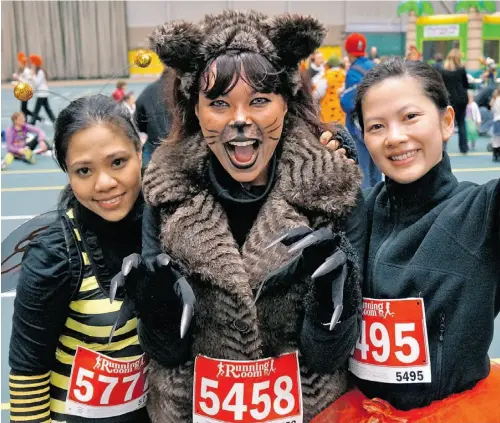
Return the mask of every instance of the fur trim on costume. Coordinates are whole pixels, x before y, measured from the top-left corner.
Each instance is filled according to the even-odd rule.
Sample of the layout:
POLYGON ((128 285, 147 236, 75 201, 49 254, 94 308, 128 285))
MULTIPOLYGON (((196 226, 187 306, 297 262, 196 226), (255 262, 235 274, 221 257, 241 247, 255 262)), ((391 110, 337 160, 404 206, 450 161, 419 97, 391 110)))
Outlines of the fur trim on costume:
MULTIPOLYGON (((292 258, 285 246, 278 244, 268 250, 264 249, 280 235, 297 226, 329 227, 335 232, 339 232, 339 223, 355 207, 360 190, 361 174, 358 167, 336 156, 326 148, 299 122, 289 122, 292 129, 282 135, 282 151, 278 160, 275 184, 262 207, 242 248, 238 248, 230 229, 225 211, 214 195, 208 176, 209 150, 201 134, 183 140, 175 144, 164 143, 156 149, 144 177, 144 195, 148 203, 161 209, 160 239, 164 250, 182 265, 197 297, 196 312, 192 325, 191 360, 174 368, 166 368, 152 359, 149 373, 150 391, 148 410, 153 423, 189 422, 192 418, 193 361, 197 354, 232 360, 251 360, 278 355, 300 349, 299 338, 311 283, 310 278, 271 287, 254 303, 254 294, 269 273, 283 265, 292 258), (235 328, 236 322, 249 330, 242 332, 235 328)), ((347 374, 343 363, 339 363, 339 368, 327 374, 314 373, 301 359, 301 375, 304 409, 304 422, 308 422, 347 390, 347 374)), ((344 297, 345 313, 341 318, 352 315, 352 325, 357 317, 353 310, 361 300, 359 271, 356 267, 350 275, 344 297)))

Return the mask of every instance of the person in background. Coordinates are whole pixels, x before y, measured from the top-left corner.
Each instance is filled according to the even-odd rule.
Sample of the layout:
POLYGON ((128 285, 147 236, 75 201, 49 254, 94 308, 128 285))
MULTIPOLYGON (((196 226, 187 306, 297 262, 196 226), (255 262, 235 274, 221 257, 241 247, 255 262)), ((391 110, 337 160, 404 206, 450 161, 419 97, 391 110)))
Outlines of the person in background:
POLYGON ((474 150, 475 146, 478 136, 478 129, 481 124, 481 115, 477 103, 475 103, 474 98, 473 92, 469 89, 468 96, 469 101, 466 110, 466 121, 467 137, 471 144, 471 149, 474 150))
POLYGON ((354 121, 355 101, 357 88, 363 79, 365 74, 374 67, 374 63, 366 57, 366 38, 361 34, 353 33, 348 36, 345 41, 345 49, 348 55, 351 64, 347 73, 345 83, 345 88, 341 95, 340 100, 341 106, 346 115, 346 127, 356 143, 359 164, 363 172, 364 177, 363 179, 362 188, 372 187, 382 179, 381 173, 377 168, 368 151, 364 142, 363 135, 355 124, 354 121))
POLYGON ((493 58, 487 58, 485 62, 486 66, 486 68, 481 77, 486 84, 486 85, 491 86, 496 86, 497 70, 497 66, 493 58))
POLYGON ((446 87, 450 95, 450 101, 455 113, 455 117, 458 128, 459 147, 461 154, 466 154, 469 148, 468 145, 467 134, 465 122, 465 114, 468 101, 468 94, 469 84, 465 68, 462 63, 462 55, 460 49, 452 49, 448 54, 442 70, 440 72, 446 87))
POLYGON ((43 67, 43 61, 41 57, 37 55, 30 55, 29 58, 34 74, 34 89, 36 97, 36 103, 30 123, 34 125, 38 119, 39 113, 42 107, 44 108, 50 120, 54 123, 56 118, 53 113, 48 100, 49 93, 48 90, 48 75, 46 71, 43 67))
POLYGON ((484 136, 489 136, 493 125, 493 115, 490 104, 491 100, 493 94, 496 89, 496 85, 488 85, 479 89, 475 96, 475 101, 480 109, 482 123, 479 129, 479 135, 484 136))
POLYGON ((443 69, 443 64, 444 58, 442 54, 440 53, 436 53, 434 56, 434 62, 432 66, 437 70, 440 71, 443 69))
POLYGON ((145 87, 137 99, 135 119, 140 132, 147 134, 147 139, 143 148, 143 168, 147 166, 153 152, 160 143, 169 136, 172 121, 172 117, 169 111, 168 100, 165 92, 172 82, 168 68, 165 68, 159 79, 145 87))
POLYGON ((323 53, 319 51, 317 51, 311 55, 311 59, 309 65, 308 72, 311 79, 312 81, 318 73, 324 73, 324 68, 325 66, 323 53))
POLYGON ((370 50, 369 59, 373 61, 375 61, 375 59, 379 59, 380 58, 378 52, 378 50, 376 46, 372 46, 370 50))
POLYGON ((21 112, 16 112, 11 116, 12 126, 7 129, 5 133, 7 153, 1 165, 2 170, 6 169, 14 160, 21 160, 29 164, 33 164, 36 162, 33 156, 33 150, 39 145, 40 147, 39 152, 47 151, 47 145, 45 141, 45 135, 42 130, 32 125, 25 122, 25 115, 21 112), (29 141, 30 133, 35 134, 35 137, 30 140, 29 141))
MULTIPOLYGON (((34 76, 32 71, 27 64, 27 58, 24 52, 19 52, 17 57, 18 61, 18 72, 13 74, 13 78, 16 82, 16 84, 20 82, 26 83, 34 87, 34 76)), ((34 114, 28 109, 28 101, 21 101, 21 110, 24 114, 26 119, 34 114)))
POLYGON ((410 45, 408 50, 406 58, 409 60, 418 61, 422 60, 422 56, 420 52, 415 45, 410 45))
POLYGON ((125 94, 121 102, 127 109, 130 113, 132 117, 134 117, 136 110, 136 101, 133 92, 128 92, 130 93, 125 94))
POLYGON ((118 102, 122 101, 126 94, 126 90, 127 84, 125 81, 118 81, 116 85, 116 88, 112 94, 113 99, 118 102))
POLYGON ((345 114, 340 104, 340 98, 339 94, 343 88, 345 81, 346 71, 340 67, 340 59, 336 56, 332 56, 327 62, 326 71, 324 76, 324 80, 326 84, 325 94, 320 102, 321 121, 325 123, 332 122, 336 122, 343 125, 345 124, 345 114))
POLYGON ((493 113, 493 126, 492 143, 491 141, 493 152, 493 161, 497 162, 500 161, 500 88, 497 88, 493 94, 491 101, 491 110, 493 113))

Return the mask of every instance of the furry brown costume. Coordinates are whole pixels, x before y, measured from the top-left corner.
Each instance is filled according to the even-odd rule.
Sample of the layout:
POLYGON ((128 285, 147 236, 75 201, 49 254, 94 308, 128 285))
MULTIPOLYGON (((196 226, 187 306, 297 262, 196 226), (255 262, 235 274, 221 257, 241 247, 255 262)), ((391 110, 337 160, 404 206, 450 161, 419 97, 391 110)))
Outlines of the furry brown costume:
MULTIPOLYGON (((161 240, 165 251, 185 266, 197 298, 193 333, 192 358, 199 354, 220 358, 238 360, 256 359, 276 355, 297 349, 303 314, 303 298, 306 294, 309 281, 298 281, 291 287, 277 288, 259 298, 256 305, 252 307, 254 295, 260 284, 270 271, 277 268, 291 258, 281 243, 270 250, 264 250, 276 237, 294 227, 308 225, 317 228, 330 223, 334 232, 337 221, 348 214, 355 205, 360 182, 360 173, 357 168, 333 157, 298 121, 296 126, 283 140, 283 152, 278 165, 276 183, 261 211, 240 253, 231 233, 224 211, 212 195, 206 173, 209 150, 201 136, 191 138, 174 145, 164 143, 155 152, 144 179, 144 192, 147 203, 162 208, 161 240), (248 328, 248 332, 242 333, 233 327, 235 320, 244 323, 248 328)), ((152 361, 150 369, 150 394, 149 411, 153 422, 189 422, 192 418, 193 360, 175 369, 167 369, 152 361)), ((347 386, 345 369, 341 368, 334 373, 320 375, 309 371, 303 364, 301 371, 305 421, 307 422, 346 391, 347 386)), ((343 301, 356 302, 361 296, 356 290, 358 274, 355 270, 351 276, 352 296, 343 301)), ((357 325, 355 315, 350 318, 357 325)))
MULTIPOLYGON (((175 143, 165 142, 157 148, 143 178, 146 203, 161 210, 161 226, 160 237, 163 250, 182 265, 197 298, 194 318, 191 324, 192 338, 189 361, 174 368, 167 368, 152 359, 149 374, 150 395, 148 409, 154 423, 192 422, 193 371, 194 359, 199 353, 214 358, 237 360, 253 360, 299 350, 305 309, 313 306, 311 299, 312 282, 309 276, 271 287, 253 304, 256 291, 269 273, 293 258, 282 244, 264 250, 274 239, 293 228, 307 225, 314 229, 328 227, 337 233, 341 221, 355 207, 360 190, 361 174, 357 168, 338 158, 321 145, 304 121, 291 114, 289 108, 280 142, 275 182, 252 227, 241 250, 232 235, 224 209, 215 196, 208 175, 210 151, 201 133, 183 137, 175 143)), ((176 69, 180 81, 179 92, 186 100, 196 94, 196 79, 207 60, 230 50, 259 52, 286 72, 291 93, 298 93, 301 87, 296 77, 298 61, 307 56, 318 47, 324 34, 324 28, 314 19, 288 16, 270 19, 262 15, 227 12, 208 19, 199 27, 185 22, 169 24, 155 31, 151 38, 154 47, 165 64, 176 69)), ((347 390, 345 362, 341 362, 324 374, 313 373, 308 367, 305 359, 300 358, 305 423, 311 419, 347 390)), ((359 305, 361 300, 359 273, 351 250, 344 239, 344 247, 352 266, 344 290, 344 313, 341 317, 343 328, 352 328, 359 325, 359 305)), ((178 118, 186 124, 186 102, 178 102, 177 107, 178 118)), ((352 330, 353 335, 340 348, 351 350, 359 331, 352 330)), ((336 135, 342 139, 341 130, 336 135)))

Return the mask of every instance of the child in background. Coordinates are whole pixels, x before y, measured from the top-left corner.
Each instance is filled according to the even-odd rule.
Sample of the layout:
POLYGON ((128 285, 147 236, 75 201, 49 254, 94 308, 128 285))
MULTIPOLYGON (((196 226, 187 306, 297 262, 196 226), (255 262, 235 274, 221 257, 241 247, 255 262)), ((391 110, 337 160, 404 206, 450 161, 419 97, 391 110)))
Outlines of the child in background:
POLYGON ((500 161, 500 90, 498 87, 494 92, 490 103, 494 121, 493 126, 492 146, 493 152, 493 161, 500 161))
POLYGON ((129 92, 123 97, 122 104, 127 108, 133 118, 134 114, 135 116, 136 107, 136 103, 135 98, 133 94, 133 92, 129 92))
MULTIPOLYGON (((22 82, 27 83, 33 86, 35 85, 34 76, 32 71, 28 65, 27 67, 27 58, 24 52, 19 52, 17 57, 18 61, 18 72, 13 74, 14 84, 16 85, 22 82)), ((21 110, 24 114, 26 118, 33 115, 31 111, 28 108, 28 101, 21 101, 21 110)))
POLYGON ((116 85, 116 88, 112 95, 113 99, 118 102, 122 101, 126 95, 125 91, 128 84, 124 81, 118 81, 116 85))
POLYGON ((481 116, 478 105, 474 100, 473 92, 469 90, 468 93, 468 104, 466 107, 466 124, 467 138, 471 143, 471 149, 474 150, 476 141, 478 137, 478 129, 481 123, 481 116))
POLYGON ((13 125, 5 131, 7 153, 2 164, 2 170, 12 163, 15 159, 22 160, 30 164, 34 164, 33 151, 37 145, 40 145, 39 153, 48 149, 45 139, 45 135, 43 131, 36 127, 25 122, 25 115, 21 112, 15 112, 11 117, 13 125), (35 134, 34 138, 29 141, 29 133, 35 134))

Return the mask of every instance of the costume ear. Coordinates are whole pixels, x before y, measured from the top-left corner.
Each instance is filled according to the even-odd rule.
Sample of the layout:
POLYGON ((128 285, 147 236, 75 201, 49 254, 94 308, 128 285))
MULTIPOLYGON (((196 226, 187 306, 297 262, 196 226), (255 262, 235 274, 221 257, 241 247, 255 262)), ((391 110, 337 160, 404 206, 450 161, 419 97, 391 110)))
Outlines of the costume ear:
POLYGON ((326 28, 316 19, 312 17, 295 14, 288 14, 270 18, 268 26, 268 37, 277 49, 283 65, 288 66, 296 66, 299 62, 312 54, 321 44, 326 34, 326 28))
POLYGON ((203 34, 198 26, 192 23, 184 21, 174 21, 158 27, 149 35, 150 47, 159 57, 162 62, 167 66, 183 73, 195 71, 197 68, 198 52, 199 46, 203 38, 203 34))

